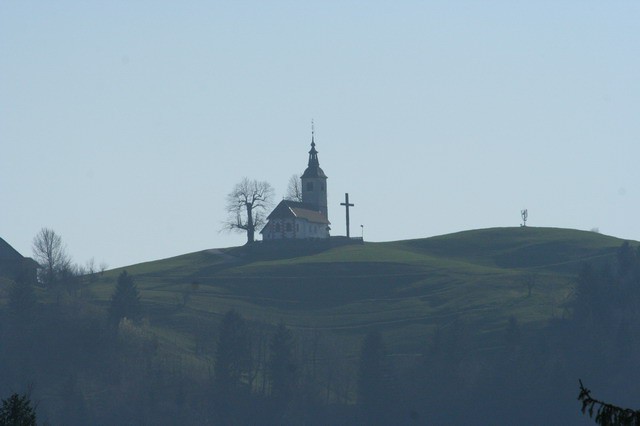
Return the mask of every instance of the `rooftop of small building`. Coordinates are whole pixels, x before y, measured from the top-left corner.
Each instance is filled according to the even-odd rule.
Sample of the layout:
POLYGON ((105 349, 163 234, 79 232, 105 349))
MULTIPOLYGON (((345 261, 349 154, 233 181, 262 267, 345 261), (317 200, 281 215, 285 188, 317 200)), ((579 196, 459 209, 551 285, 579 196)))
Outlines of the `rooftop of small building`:
POLYGON ((22 255, 3 239, 0 237, 0 260, 21 260, 25 258, 22 255))
POLYGON ((274 209, 267 218, 269 220, 276 218, 295 217, 307 220, 312 223, 326 224, 330 223, 328 219, 315 205, 291 200, 282 200, 274 209))

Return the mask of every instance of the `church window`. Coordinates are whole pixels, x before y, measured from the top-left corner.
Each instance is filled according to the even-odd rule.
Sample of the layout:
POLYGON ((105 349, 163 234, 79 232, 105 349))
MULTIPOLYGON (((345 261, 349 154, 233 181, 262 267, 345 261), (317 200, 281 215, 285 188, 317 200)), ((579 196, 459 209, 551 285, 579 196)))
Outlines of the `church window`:
POLYGON ((324 191, 325 189, 325 185, 323 184, 321 184, 321 191, 325 192, 324 191))
POLYGON ((280 232, 281 229, 280 224, 281 223, 276 223, 275 226, 275 230, 276 232, 280 232))
POLYGON ((287 232, 291 232, 292 231, 292 227, 291 223, 287 222, 286 225, 286 230, 287 232))
POLYGON ((299 232, 299 224, 296 224, 296 232, 299 232))
POLYGON ((313 191, 313 182, 308 182, 307 185, 307 191, 313 191))

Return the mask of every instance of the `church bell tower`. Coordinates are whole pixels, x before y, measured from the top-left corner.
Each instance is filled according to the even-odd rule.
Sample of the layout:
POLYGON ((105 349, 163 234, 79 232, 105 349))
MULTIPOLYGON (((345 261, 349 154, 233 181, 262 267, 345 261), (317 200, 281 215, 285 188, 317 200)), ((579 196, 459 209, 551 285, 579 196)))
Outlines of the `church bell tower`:
POLYGON ((318 156, 318 152, 315 148, 314 132, 312 127, 312 134, 311 149, 309 152, 308 166, 301 177, 302 193, 302 202, 314 206, 315 209, 319 211, 328 219, 327 198, 327 184, 326 186, 327 177, 323 171, 319 166, 318 156))

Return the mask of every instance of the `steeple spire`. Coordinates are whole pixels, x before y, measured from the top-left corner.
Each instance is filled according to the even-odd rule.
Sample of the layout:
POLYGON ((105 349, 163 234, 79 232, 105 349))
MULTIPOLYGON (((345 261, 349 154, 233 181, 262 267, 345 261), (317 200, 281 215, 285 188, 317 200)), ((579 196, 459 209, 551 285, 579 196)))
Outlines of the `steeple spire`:
POLYGON ((317 157, 318 152, 315 148, 315 139, 314 141, 315 132, 313 119, 312 118, 311 127, 312 138, 311 145, 311 149, 309 152, 309 157, 308 166, 311 167, 318 167, 319 163, 318 156, 317 157))

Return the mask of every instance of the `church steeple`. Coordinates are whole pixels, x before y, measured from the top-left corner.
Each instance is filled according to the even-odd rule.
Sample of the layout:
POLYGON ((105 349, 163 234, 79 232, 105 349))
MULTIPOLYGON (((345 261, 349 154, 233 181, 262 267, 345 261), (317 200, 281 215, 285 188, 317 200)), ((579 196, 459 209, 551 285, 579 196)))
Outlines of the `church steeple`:
POLYGON ((302 189, 302 201, 307 204, 312 205, 319 211, 323 213, 325 217, 328 217, 327 200, 327 192, 326 183, 327 177, 319 165, 318 152, 315 147, 315 135, 314 126, 312 120, 312 133, 311 148, 309 152, 308 166, 301 177, 302 189))
POLYGON ((312 136, 311 149, 309 152, 308 168, 309 167, 319 167, 318 152, 315 148, 314 136, 312 131, 312 136))
POLYGON ((311 149, 309 153, 308 167, 319 167, 319 163, 317 153, 318 155, 318 153, 315 148, 315 134, 314 123, 312 119, 311 126, 311 134, 312 138, 311 143, 311 149))
POLYGON ((303 173, 302 178, 309 178, 313 177, 322 178, 326 179, 327 177, 319 166, 318 153, 315 147, 315 135, 314 124, 312 120, 312 132, 311 148, 309 152, 308 167, 303 173))

